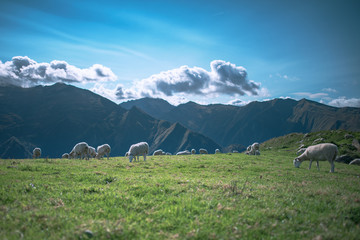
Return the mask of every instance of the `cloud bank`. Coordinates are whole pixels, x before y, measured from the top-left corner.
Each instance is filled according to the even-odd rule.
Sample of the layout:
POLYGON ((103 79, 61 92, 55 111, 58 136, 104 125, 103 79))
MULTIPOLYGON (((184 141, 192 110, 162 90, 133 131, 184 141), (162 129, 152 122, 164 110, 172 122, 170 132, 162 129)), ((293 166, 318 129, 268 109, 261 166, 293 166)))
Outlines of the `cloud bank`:
POLYGON ((248 75, 246 69, 231 63, 220 60, 215 60, 210 63, 211 72, 202 68, 183 66, 179 68, 159 73, 142 80, 134 82, 133 86, 125 90, 121 85, 117 87, 116 95, 119 100, 146 97, 171 97, 177 94, 204 96, 221 94, 233 96, 242 96, 247 95, 251 96, 258 95, 261 91, 260 84, 248 79, 248 75))
POLYGON ((81 69, 67 63, 68 62, 55 60, 49 63, 38 63, 26 56, 16 56, 11 59, 13 60, 2 63, 0 60, 0 85, 7 85, 9 84, 24 87, 29 87, 42 84, 45 85, 58 82, 71 83, 81 83, 103 81, 115 81, 117 78, 115 74, 108 68, 99 64, 95 64, 89 68, 81 69))
POLYGON ((360 98, 352 98, 348 99, 345 97, 339 97, 339 98, 331 100, 328 104, 335 107, 355 107, 360 108, 360 98))

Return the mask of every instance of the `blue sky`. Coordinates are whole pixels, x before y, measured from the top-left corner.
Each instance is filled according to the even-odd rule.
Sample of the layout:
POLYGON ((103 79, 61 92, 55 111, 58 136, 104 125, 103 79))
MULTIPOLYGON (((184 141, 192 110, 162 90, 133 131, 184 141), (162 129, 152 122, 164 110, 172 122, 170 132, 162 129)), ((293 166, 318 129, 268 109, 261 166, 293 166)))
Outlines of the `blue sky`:
POLYGON ((1 0, 0 8, 0 81, 17 84, 25 87, 61 81, 94 91, 117 102, 146 96, 163 98, 175 104, 191 100, 200 103, 223 103, 244 104, 250 101, 286 97, 297 99, 306 98, 335 106, 360 106, 360 2, 346 0, 316 1, 258 1, 114 1, 39 1, 1 0))

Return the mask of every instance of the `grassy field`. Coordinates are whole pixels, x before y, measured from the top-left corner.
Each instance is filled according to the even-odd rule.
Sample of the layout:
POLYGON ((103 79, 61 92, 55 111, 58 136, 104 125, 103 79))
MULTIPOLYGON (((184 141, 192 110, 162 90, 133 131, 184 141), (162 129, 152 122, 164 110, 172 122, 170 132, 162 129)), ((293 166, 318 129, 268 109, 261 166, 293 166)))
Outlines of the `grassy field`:
POLYGON ((304 163, 299 169, 293 167, 292 160, 295 156, 294 151, 281 150, 262 151, 262 156, 249 156, 241 154, 194 155, 188 156, 149 156, 147 162, 129 163, 125 157, 116 157, 109 160, 74 160, 52 159, 22 160, 0 160, 0 239, 180 239, 360 239, 360 167, 337 163, 334 174, 329 173, 330 163, 320 161, 320 172, 313 166, 312 170, 307 170, 308 164, 304 163))

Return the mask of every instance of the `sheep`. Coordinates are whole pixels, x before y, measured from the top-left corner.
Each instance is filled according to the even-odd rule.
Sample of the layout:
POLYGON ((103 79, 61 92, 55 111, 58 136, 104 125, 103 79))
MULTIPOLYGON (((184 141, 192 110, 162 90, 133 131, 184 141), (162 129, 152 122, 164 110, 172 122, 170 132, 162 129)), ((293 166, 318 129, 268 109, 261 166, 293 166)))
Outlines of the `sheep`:
POLYGON ((96 152, 95 148, 90 146, 89 146, 88 150, 88 154, 87 152, 89 158, 95 158, 97 153, 96 152))
POLYGON ((153 156, 160 155, 165 155, 166 154, 163 150, 159 149, 159 150, 154 151, 153 156))
POLYGON ((192 149, 191 152, 191 154, 196 154, 196 150, 194 149, 192 149))
POLYGON ((293 163, 296 168, 299 168, 301 163, 305 160, 310 160, 309 170, 311 169, 312 161, 316 159, 318 171, 319 169, 319 161, 325 161, 327 160, 331 165, 331 167, 330 172, 334 173, 334 162, 339 152, 337 146, 333 144, 329 143, 322 143, 316 145, 310 146, 298 157, 293 160, 293 163))
POLYGON ((69 155, 70 158, 73 158, 80 157, 81 159, 85 157, 88 159, 87 153, 88 155, 88 149, 89 147, 87 143, 85 142, 79 142, 81 143, 77 143, 72 150, 69 155))
POLYGON ((68 159, 69 158, 69 154, 68 153, 64 153, 62 156, 62 158, 67 158, 68 159))
POLYGON ((111 152, 111 148, 109 144, 104 144, 102 145, 101 145, 97 147, 97 151, 96 158, 99 159, 103 157, 105 155, 106 155, 108 160, 109 160, 110 152, 111 152))
POLYGON ((199 150, 199 154, 208 154, 208 151, 206 149, 200 148, 199 150))
POLYGON ((41 149, 39 148, 34 148, 32 157, 35 158, 40 158, 41 154, 41 149))
POLYGON ((139 156, 142 155, 144 156, 144 161, 146 161, 146 155, 148 154, 149 150, 149 146, 147 142, 141 142, 136 144, 131 145, 129 151, 128 150, 129 156, 129 161, 132 162, 132 160, 135 156, 135 162, 136 160, 136 156, 138 161, 139 161, 139 156))
POLYGON ((215 152, 215 154, 220 154, 222 152, 218 149, 216 149, 215 152))
POLYGON ((260 146, 259 143, 256 142, 252 144, 251 147, 251 151, 253 151, 255 153, 257 149, 259 151, 260 150, 260 146))
POLYGON ((190 155, 191 153, 187 150, 183 151, 181 151, 176 154, 177 155, 190 155))
POLYGON ((247 151, 247 155, 251 150, 251 146, 250 144, 247 148, 246 153, 247 151))
POLYGON ((246 154, 249 155, 260 155, 260 147, 259 143, 256 142, 251 145, 247 147, 247 149, 246 154))

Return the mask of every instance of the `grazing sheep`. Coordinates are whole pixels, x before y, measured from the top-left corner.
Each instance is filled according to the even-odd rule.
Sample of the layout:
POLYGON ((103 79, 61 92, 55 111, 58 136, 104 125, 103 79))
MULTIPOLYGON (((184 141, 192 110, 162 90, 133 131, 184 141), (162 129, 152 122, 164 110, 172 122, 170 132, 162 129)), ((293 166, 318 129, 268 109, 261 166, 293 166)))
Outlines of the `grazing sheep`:
POLYGON ((39 148, 34 148, 32 157, 35 158, 40 158, 41 154, 41 149, 39 148))
POLYGON ((105 154, 109 160, 109 158, 111 150, 111 148, 109 144, 104 144, 102 145, 101 145, 97 147, 97 151, 96 158, 99 159, 103 157, 105 154))
POLYGON ((256 150, 260 150, 260 146, 259 143, 256 142, 251 145, 251 150, 255 152, 256 150))
POLYGON ((153 156, 160 155, 165 155, 165 152, 163 150, 159 149, 159 150, 154 151, 153 156))
POLYGON ((149 147, 148 143, 144 142, 142 142, 135 144, 131 145, 129 151, 128 150, 129 156, 129 161, 132 162, 132 160, 135 156, 135 160, 136 162, 136 156, 138 161, 139 161, 139 156, 142 155, 144 156, 144 161, 146 161, 146 155, 147 155, 149 151, 149 147))
POLYGON ((256 142, 251 145, 247 147, 247 149, 246 154, 249 155, 260 155, 260 147, 259 143, 256 142))
POLYGON ((190 155, 191 153, 187 150, 183 151, 181 151, 176 154, 177 155, 190 155))
POLYGON ((173 155, 169 152, 166 152, 166 155, 173 155))
POLYGON ((96 152, 95 148, 90 146, 89 145, 88 152, 88 158, 95 158, 97 153, 96 152))
POLYGON ((220 154, 222 152, 218 149, 216 149, 215 152, 215 154, 220 154))
POLYGON ((199 154, 208 154, 208 151, 206 149, 200 148, 199 150, 199 154))
POLYGON ((62 156, 62 158, 67 158, 68 159, 69 158, 69 154, 68 153, 64 153, 62 156))
POLYGON ((309 170, 310 168, 311 170, 311 165, 313 160, 316 160, 318 170, 320 170, 319 167, 319 161, 325 161, 327 160, 331 165, 331 167, 330 172, 334 172, 334 162, 338 153, 338 149, 336 145, 329 143, 322 143, 317 145, 309 146, 305 151, 305 152, 298 157, 293 160, 293 163, 296 168, 300 167, 300 164, 305 160, 310 160, 309 170))
POLYGON ((194 149, 192 149, 191 152, 191 154, 196 154, 196 150, 194 149))
POLYGON ((87 143, 85 142, 79 142, 81 143, 77 143, 72 150, 69 155, 70 159, 71 158, 81 157, 79 158, 82 159, 85 157, 88 159, 88 149, 89 147, 87 143))
POLYGON ((247 155, 251 150, 251 146, 250 144, 247 148, 246 153, 247 151, 247 155))

